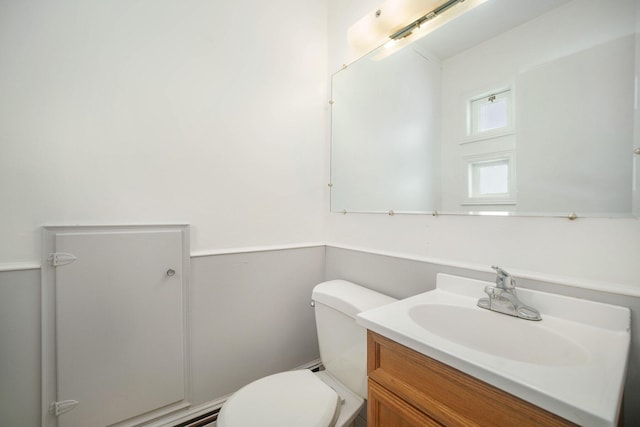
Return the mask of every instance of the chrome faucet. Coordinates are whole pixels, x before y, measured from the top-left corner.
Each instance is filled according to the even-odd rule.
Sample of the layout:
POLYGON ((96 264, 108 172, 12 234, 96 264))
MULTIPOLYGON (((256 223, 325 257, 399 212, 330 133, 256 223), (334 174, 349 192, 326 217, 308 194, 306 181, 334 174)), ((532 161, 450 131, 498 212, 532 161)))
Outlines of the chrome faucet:
POLYGON ((516 291, 515 280, 511 275, 501 268, 496 266, 491 266, 497 273, 496 286, 487 286, 484 291, 489 297, 479 299, 477 303, 479 307, 521 318, 528 320, 541 320, 540 313, 535 309, 522 303, 518 298, 516 291))

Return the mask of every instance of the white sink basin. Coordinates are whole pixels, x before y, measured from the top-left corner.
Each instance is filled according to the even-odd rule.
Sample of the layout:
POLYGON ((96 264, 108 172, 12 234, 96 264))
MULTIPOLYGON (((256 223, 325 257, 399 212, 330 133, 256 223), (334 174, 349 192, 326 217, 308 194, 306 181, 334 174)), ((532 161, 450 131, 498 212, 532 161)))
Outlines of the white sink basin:
POLYGON ((542 316, 542 321, 530 321, 476 307, 477 299, 486 296, 482 290, 491 283, 439 273, 435 290, 402 300, 359 314, 358 323, 373 331, 495 386, 582 426, 616 426, 624 384, 630 339, 630 310, 626 308, 518 288, 518 296, 522 302, 539 310, 542 316))
POLYGON ((507 316, 476 307, 465 307, 453 305, 431 304, 422 304, 411 307, 408 312, 410 318, 422 328, 445 339, 488 354, 516 361, 542 365, 571 366, 583 364, 588 360, 588 352, 574 341, 532 321, 524 321, 515 317, 507 316))

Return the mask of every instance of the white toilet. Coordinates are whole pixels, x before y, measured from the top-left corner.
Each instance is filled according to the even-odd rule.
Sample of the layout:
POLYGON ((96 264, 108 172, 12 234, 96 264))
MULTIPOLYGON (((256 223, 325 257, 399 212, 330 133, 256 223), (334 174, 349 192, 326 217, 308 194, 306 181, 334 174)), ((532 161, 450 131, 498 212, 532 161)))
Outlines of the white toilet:
POLYGON ((268 426, 287 427, 344 427, 352 425, 367 396, 366 349, 366 329, 356 324, 356 315, 360 312, 390 303, 395 299, 344 280, 333 280, 316 285, 311 294, 315 305, 315 314, 321 360, 326 370, 314 373, 308 370, 300 370, 277 373, 252 382, 235 393, 225 402, 218 416, 217 427, 264 427, 268 426))

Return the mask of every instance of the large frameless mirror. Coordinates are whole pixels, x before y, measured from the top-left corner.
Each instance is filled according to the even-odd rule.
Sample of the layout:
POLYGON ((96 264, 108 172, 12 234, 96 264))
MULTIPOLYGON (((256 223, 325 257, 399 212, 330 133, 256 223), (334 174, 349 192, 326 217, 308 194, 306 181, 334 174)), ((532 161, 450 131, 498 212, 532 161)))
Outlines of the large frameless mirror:
POLYGON ((336 73, 332 79, 331 209, 336 212, 476 213, 534 215, 625 216, 639 215, 640 156, 633 152, 638 147, 637 78, 637 0, 489 0, 415 42, 389 55, 384 45, 336 73))

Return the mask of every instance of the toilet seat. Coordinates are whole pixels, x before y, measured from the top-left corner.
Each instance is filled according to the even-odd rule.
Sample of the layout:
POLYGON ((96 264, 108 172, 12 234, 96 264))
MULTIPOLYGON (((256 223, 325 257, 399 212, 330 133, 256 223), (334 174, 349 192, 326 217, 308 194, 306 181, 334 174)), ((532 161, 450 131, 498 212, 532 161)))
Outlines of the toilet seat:
POLYGON ((298 370, 278 373, 252 382, 235 393, 226 401, 221 410, 217 422, 217 427, 292 426, 321 427, 330 427, 334 425, 340 411, 340 398, 337 393, 309 370, 298 370))

